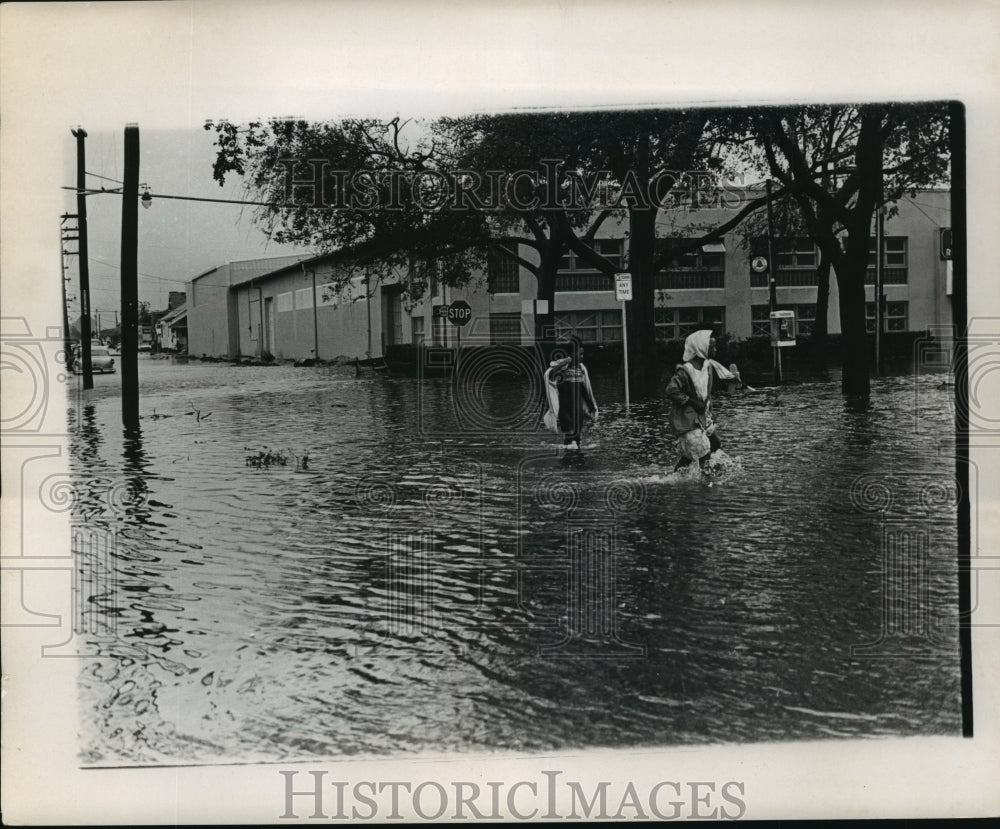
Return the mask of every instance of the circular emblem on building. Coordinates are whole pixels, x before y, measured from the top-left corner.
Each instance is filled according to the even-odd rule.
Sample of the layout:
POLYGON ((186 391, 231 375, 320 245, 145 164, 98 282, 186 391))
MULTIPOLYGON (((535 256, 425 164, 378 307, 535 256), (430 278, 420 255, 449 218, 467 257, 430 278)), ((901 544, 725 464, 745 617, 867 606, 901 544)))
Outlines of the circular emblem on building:
POLYGON ((762 256, 755 256, 751 262, 751 266, 754 271, 758 273, 764 272, 767 268, 767 260, 762 256))

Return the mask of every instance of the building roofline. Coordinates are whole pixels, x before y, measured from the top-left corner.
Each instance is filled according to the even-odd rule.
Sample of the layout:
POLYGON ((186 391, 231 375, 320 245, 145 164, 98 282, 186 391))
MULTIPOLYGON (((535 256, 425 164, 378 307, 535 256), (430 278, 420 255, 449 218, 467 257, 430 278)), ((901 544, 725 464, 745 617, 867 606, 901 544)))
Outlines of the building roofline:
POLYGON ((201 278, 210 274, 218 270, 223 267, 225 267, 227 263, 223 263, 222 265, 218 265, 202 272, 191 278, 190 282, 194 282, 201 278))
POLYGON ((191 278, 191 283, 225 267, 253 262, 265 262, 269 260, 274 260, 285 259, 295 256, 310 256, 310 254, 286 254, 282 255, 269 257, 254 257, 243 259, 229 260, 204 271, 191 278))
POLYGON ((299 270, 304 266, 308 267, 316 264, 324 260, 333 258, 343 251, 329 251, 324 253, 311 255, 298 261, 254 277, 250 277, 237 282, 232 283, 232 287, 241 286, 249 282, 265 280, 277 277, 295 271, 299 270))
POLYGON ((159 322, 171 322, 179 318, 187 313, 187 306, 186 302, 179 306, 168 311, 164 316, 160 318, 159 322))

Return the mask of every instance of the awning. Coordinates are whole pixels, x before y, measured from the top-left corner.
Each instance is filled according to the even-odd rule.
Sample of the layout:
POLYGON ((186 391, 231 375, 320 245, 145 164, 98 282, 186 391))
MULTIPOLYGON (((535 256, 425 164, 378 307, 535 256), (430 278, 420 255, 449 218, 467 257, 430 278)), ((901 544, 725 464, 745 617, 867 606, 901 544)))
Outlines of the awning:
POLYGON ((701 251, 708 253, 725 253, 726 249, 725 244, 720 242, 716 242, 714 243, 708 243, 701 246, 701 251))

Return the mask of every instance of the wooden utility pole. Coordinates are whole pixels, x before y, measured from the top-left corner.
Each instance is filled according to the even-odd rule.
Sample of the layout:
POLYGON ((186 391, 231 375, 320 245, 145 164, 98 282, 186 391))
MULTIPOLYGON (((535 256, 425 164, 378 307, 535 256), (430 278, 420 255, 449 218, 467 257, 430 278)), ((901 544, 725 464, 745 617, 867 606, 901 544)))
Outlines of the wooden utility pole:
POLYGON ((67 228, 61 227, 68 219, 77 218, 75 214, 63 214, 61 218, 60 233, 60 250, 61 256, 60 261, 61 267, 60 278, 62 298, 63 332, 63 342, 67 368, 71 370, 73 361, 67 298, 66 283, 68 278, 65 273, 67 269, 66 258, 65 242, 73 240, 79 241, 79 236, 66 236, 66 232, 73 232, 76 228, 67 228))
POLYGON ((65 249, 63 246, 63 238, 61 230, 60 232, 60 279, 62 303, 63 333, 63 345, 67 368, 70 368, 72 364, 72 358, 70 338, 66 288, 66 280, 65 249))
POLYGON ((137 231, 139 172, 139 130, 137 125, 126 125, 124 132, 124 165, 122 195, 122 216, 120 281, 122 312, 121 343, 122 423, 127 428, 139 428, 138 336, 137 231))
POLYGON ((87 230, 85 167, 85 144, 86 132, 82 127, 71 131, 77 142, 77 210, 79 241, 78 249, 79 259, 80 294, 81 314, 81 364, 83 376, 83 389, 93 389, 91 344, 90 293, 87 230))
POLYGON ((767 208, 768 246, 769 303, 769 311, 775 311, 777 303, 776 296, 776 286, 777 264, 774 253, 773 211, 772 204, 771 180, 769 178, 766 182, 767 208))
MULTIPOLYGON (((767 223, 769 294, 769 312, 775 312, 777 303, 776 288, 777 263, 774 252, 774 237, 771 180, 766 181, 767 209, 767 223)), ((776 374, 778 383, 782 383, 781 349, 775 345, 773 349, 773 364, 776 374)))

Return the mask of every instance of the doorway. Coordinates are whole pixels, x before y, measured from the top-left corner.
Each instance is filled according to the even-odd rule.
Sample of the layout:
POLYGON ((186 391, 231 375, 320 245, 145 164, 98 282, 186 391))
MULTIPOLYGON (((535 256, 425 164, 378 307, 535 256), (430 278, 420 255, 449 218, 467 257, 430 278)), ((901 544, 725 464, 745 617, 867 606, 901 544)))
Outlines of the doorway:
POLYGON ((264 299, 264 326, 262 346, 263 352, 276 357, 275 350, 274 335, 275 331, 274 308, 273 298, 269 297, 264 299))
POLYGON ((399 285, 383 287, 382 292, 383 322, 383 344, 385 348, 403 343, 403 286, 399 285))

